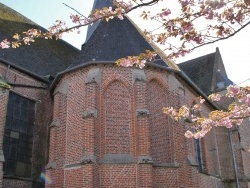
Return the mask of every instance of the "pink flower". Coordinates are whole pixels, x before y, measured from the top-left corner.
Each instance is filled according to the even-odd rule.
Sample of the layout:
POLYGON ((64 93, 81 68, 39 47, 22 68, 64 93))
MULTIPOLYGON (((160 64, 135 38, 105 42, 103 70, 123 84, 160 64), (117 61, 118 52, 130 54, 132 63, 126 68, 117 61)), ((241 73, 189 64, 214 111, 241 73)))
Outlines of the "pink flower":
POLYGON ((125 67, 129 67, 133 66, 133 61, 132 63, 129 59, 126 58, 122 59, 122 60, 120 64, 121 66, 125 67))
POLYGON ((191 31, 193 29, 193 25, 189 22, 187 23, 186 23, 183 25, 182 26, 183 30, 187 32, 191 31))
POLYGON ((204 133, 203 135, 201 132, 197 132, 193 134, 193 136, 196 140, 197 139, 204 137, 204 133))
POLYGON ((223 118, 221 122, 221 126, 226 126, 224 127, 231 128, 232 127, 232 123, 229 117, 225 117, 227 118, 223 118))
POLYGON ((167 16, 171 14, 171 10, 169 9, 164 9, 164 10, 161 14, 160 12, 160 17, 167 16))
POLYGON ((236 96, 239 92, 240 91, 240 87, 236 85, 231 85, 227 87, 227 92, 228 90, 227 95, 228 97, 232 97, 236 96))
POLYGON ((193 137, 193 133, 190 131, 186 131, 184 135, 186 138, 192 138, 193 137))
POLYGON ((201 110, 201 104, 195 104, 193 107, 194 111, 196 112, 200 112, 201 110))
POLYGON ((183 1, 180 1, 182 7, 184 7, 188 5, 189 3, 189 1, 187 0, 183 1))
POLYGON ((216 94, 212 94, 209 96, 209 100, 210 99, 213 101, 219 101, 221 97, 221 95, 219 94, 214 93, 216 94))
POLYGON ((7 39, 3 40, 0 44, 0 48, 4 49, 5 48, 9 48, 10 46, 10 42, 6 41, 8 40, 7 39))

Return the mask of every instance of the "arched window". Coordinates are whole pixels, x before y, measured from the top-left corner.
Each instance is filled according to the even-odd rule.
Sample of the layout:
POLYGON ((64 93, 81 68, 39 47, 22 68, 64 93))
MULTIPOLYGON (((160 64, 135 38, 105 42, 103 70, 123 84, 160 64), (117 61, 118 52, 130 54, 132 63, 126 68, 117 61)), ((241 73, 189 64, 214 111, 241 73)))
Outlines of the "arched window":
POLYGON ((105 128, 104 132, 105 136, 105 154, 121 154, 130 153, 130 149, 131 139, 130 135, 131 133, 131 118, 130 116, 131 112, 130 101, 130 97, 129 92, 122 82, 118 81, 115 81, 109 85, 104 94, 105 116, 105 128))
POLYGON ((147 100, 149 112, 150 127, 151 137, 151 148, 153 161, 157 163, 169 163, 174 162, 173 157, 173 149, 172 145, 173 145, 172 131, 170 123, 173 122, 167 117, 162 112, 162 108, 166 106, 166 93, 165 93, 163 88, 162 87, 158 82, 153 80, 148 84, 147 95, 147 100))

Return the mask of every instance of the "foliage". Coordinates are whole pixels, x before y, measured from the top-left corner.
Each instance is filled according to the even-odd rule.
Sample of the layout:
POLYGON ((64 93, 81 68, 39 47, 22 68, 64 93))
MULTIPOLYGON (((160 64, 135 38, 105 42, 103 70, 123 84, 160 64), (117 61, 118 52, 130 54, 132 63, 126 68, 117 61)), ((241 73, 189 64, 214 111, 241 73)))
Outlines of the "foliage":
POLYGON ((209 99, 216 102, 221 100, 221 98, 229 98, 235 101, 229 105, 227 111, 217 110, 212 111, 208 113, 206 117, 200 115, 205 100, 199 97, 196 104, 189 108, 187 106, 183 106, 178 110, 174 109, 171 107, 167 107, 163 109, 164 113, 169 115, 177 121, 183 120, 189 124, 188 129, 184 135, 188 138, 194 137, 196 139, 203 137, 211 130, 213 126, 216 127, 221 126, 225 127, 230 128, 234 125, 241 125, 244 119, 250 117, 250 87, 246 87, 242 88, 236 85, 230 85, 227 89, 227 93, 224 95, 216 94, 210 94, 209 99))

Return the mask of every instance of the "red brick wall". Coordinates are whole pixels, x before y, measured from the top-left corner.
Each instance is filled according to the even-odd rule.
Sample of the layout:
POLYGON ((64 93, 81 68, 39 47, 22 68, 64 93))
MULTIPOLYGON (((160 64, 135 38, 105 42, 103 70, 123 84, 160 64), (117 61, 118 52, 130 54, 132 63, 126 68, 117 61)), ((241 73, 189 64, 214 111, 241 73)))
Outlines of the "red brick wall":
POLYGON ((104 92, 104 101, 105 107, 104 111, 105 115, 105 126, 104 130, 105 134, 103 138, 101 138, 105 140, 105 148, 104 153, 113 154, 126 153, 130 153, 131 149, 130 143, 131 139, 131 125, 130 118, 131 112, 130 97, 129 92, 125 86, 120 81, 113 81, 104 92))
MULTIPOLYGON (((44 171, 44 167, 47 162, 47 158, 48 150, 47 152, 48 144, 48 127, 51 122, 52 116, 51 110, 52 108, 51 98, 50 96, 49 89, 43 89, 28 87, 23 87, 14 86, 16 87, 11 87, 10 91, 15 93, 21 96, 35 101, 35 122, 33 142, 32 163, 32 171, 31 178, 28 180, 23 179, 23 180, 13 177, 9 178, 5 176, 4 178, 4 182, 3 186, 9 188, 16 187, 20 187, 16 185, 19 185, 25 187, 29 187, 26 185, 31 185, 33 181, 40 181, 39 177, 42 171, 44 171)), ((11 83, 27 85, 36 86, 40 87, 41 86, 45 86, 47 83, 40 81, 35 78, 28 75, 22 72, 18 71, 11 67, 7 72, 7 66, 3 64, 0 64, 0 73, 6 76, 7 81, 11 83)), ((3 127, 5 126, 5 122, 1 122, 0 126, 3 127)), ((2 133, 0 133, 1 143, 2 141, 2 133)), ((3 111, 1 109, 0 114, 3 115, 3 111)), ((5 104, 2 101, 5 101, 1 99, 1 104, 5 104)), ((7 102, 4 106, 7 107, 7 102)), ((1 120, 5 120, 2 117, 1 120)))
MULTIPOLYGON (((4 129, 6 118, 7 109, 8 97, 9 92, 8 89, 5 89, 0 87, 0 118, 0 149, 3 153, 3 139, 4 129)), ((3 187, 3 160, 1 160, 0 163, 0 187, 3 187)), ((3 157, 2 155, 1 157, 3 157)))
MULTIPOLYGON (((184 138, 185 125, 177 123, 161 113, 161 107, 166 106, 178 107, 183 104, 191 106, 198 95, 192 88, 168 72, 158 69, 144 68, 145 79, 137 80, 131 68, 124 68, 111 65, 101 65, 99 66, 91 66, 64 75, 55 90, 54 101, 54 119, 60 120, 60 126, 50 128, 50 161, 57 161, 56 169, 48 169, 46 173, 54 179, 53 183, 46 187, 176 187, 227 187, 233 184, 221 182, 233 177, 232 159, 230 155, 230 150, 227 130, 223 128, 216 128, 209 133, 207 137, 202 140, 202 149, 203 159, 206 171, 201 174, 195 165, 195 159, 194 140, 184 138), (133 157, 127 161, 123 159, 112 159, 105 161, 106 154, 128 154, 133 157), (90 73, 93 69, 98 70, 92 80, 90 73), (137 114, 138 108, 147 113, 143 115, 137 114), (92 116, 85 117, 86 112, 93 112, 92 116), (147 163, 139 160, 148 159, 147 163), (189 160, 194 161, 192 165, 189 160)), ((204 109, 204 114, 210 111, 211 107, 207 105, 204 109)))

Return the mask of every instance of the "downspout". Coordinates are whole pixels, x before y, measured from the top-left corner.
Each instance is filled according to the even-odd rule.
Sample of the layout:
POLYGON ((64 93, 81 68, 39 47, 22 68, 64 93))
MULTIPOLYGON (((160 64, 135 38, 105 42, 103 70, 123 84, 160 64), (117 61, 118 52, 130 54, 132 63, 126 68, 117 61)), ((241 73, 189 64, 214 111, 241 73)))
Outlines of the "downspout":
POLYGON ((232 138, 232 130, 230 127, 229 131, 229 135, 230 145, 233 161, 234 169, 236 184, 236 188, 240 188, 238 176, 237 166, 235 157, 233 145, 232 138))

